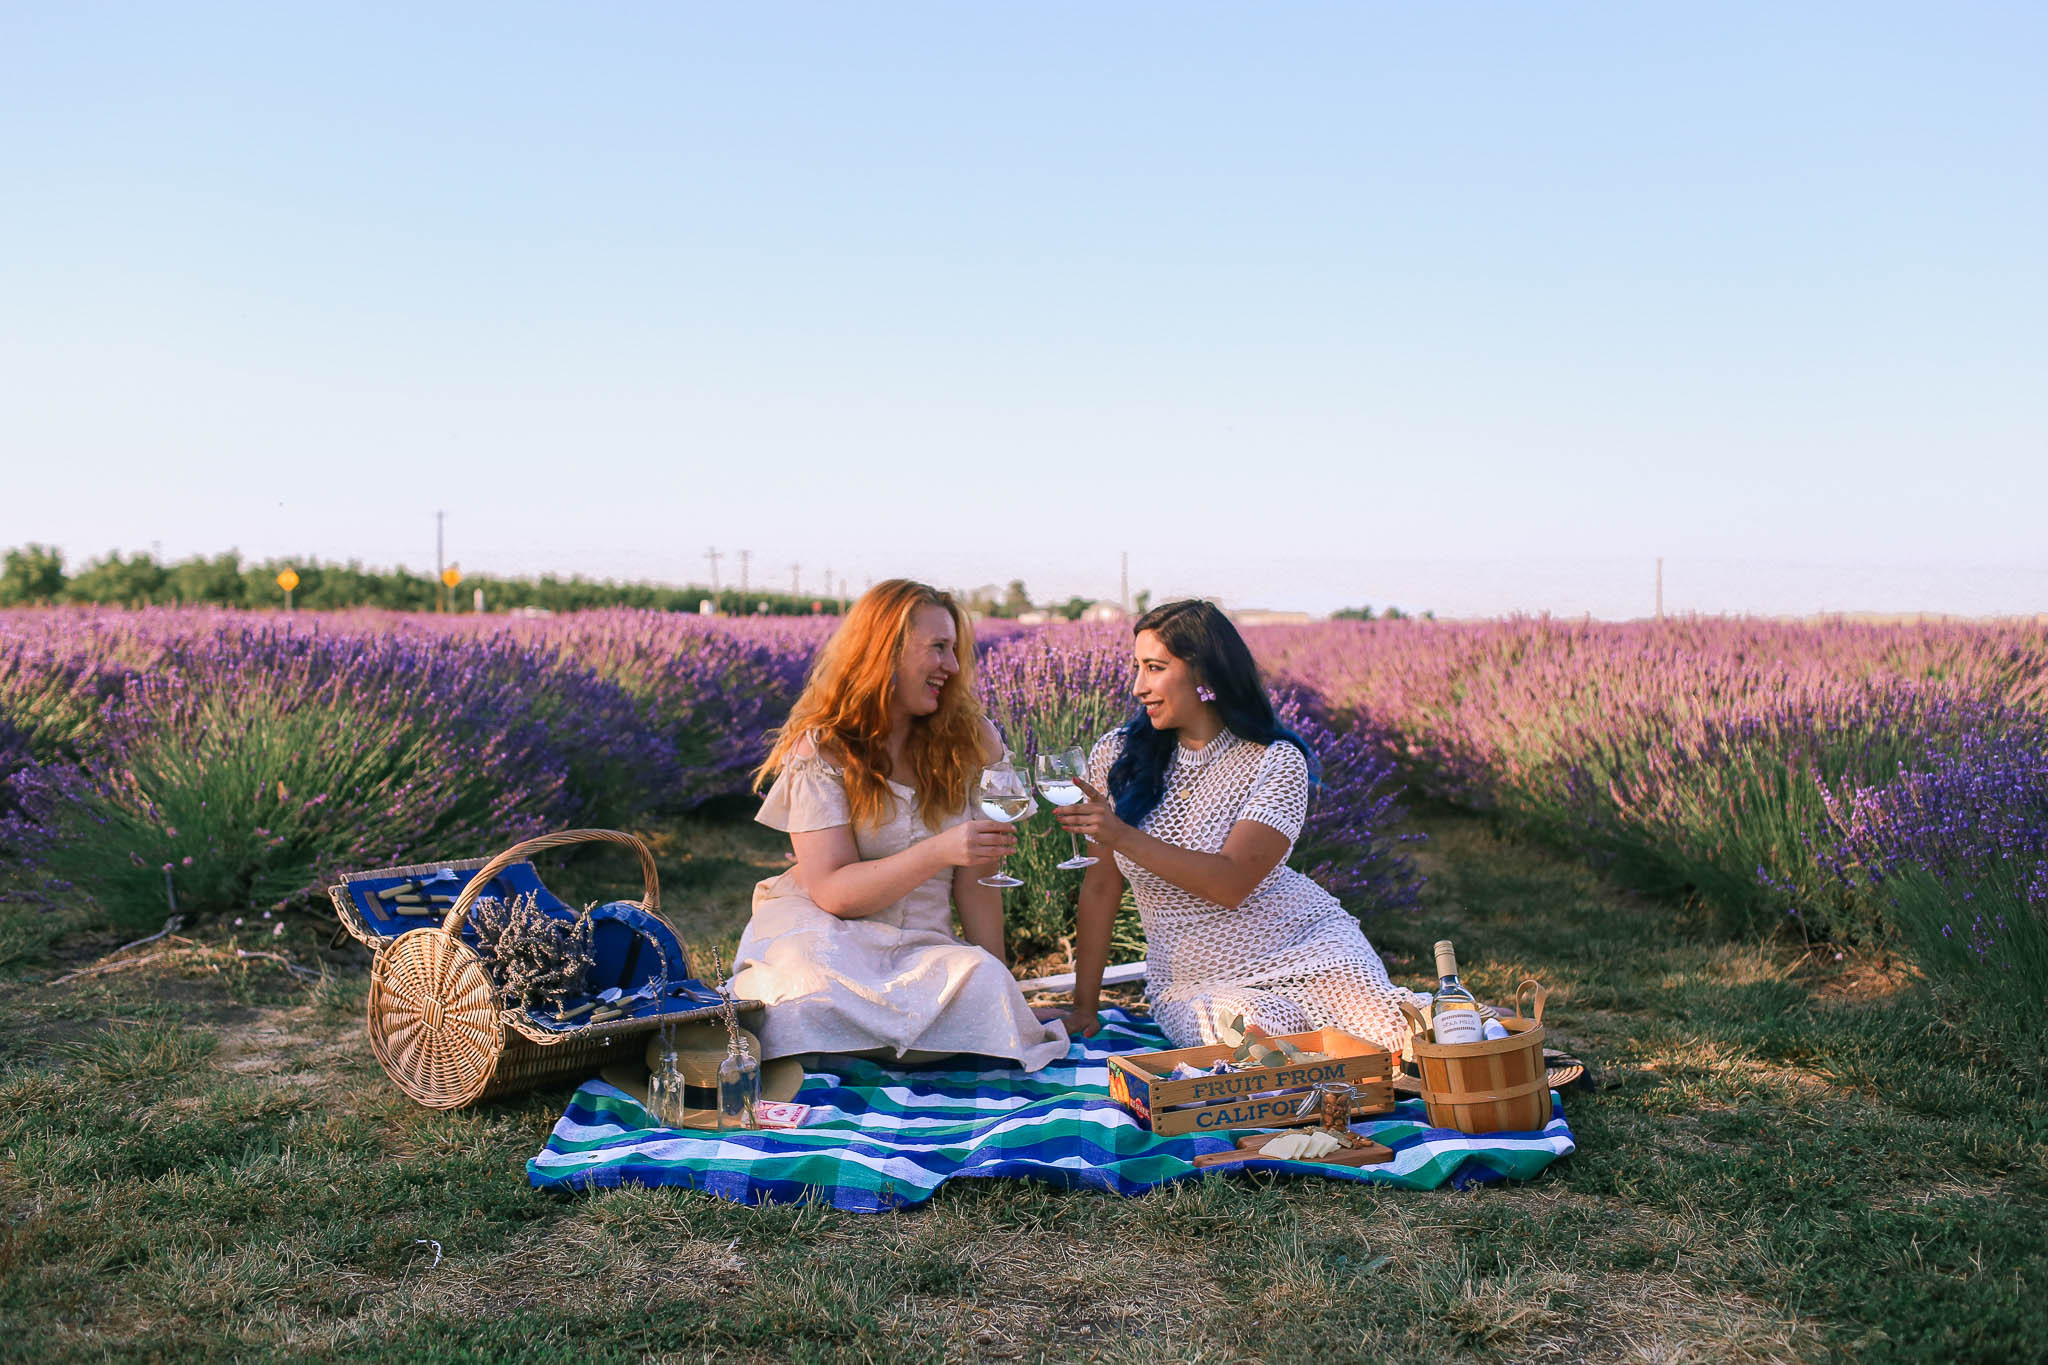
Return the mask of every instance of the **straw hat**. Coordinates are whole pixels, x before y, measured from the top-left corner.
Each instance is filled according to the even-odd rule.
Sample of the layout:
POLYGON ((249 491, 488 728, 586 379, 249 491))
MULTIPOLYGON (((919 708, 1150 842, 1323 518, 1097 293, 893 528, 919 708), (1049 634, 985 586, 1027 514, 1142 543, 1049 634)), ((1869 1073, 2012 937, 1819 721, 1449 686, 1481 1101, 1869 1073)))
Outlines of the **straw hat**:
MULTIPOLYGON (((683 1077, 686 1108, 680 1127, 694 1129, 717 1128, 717 1071, 728 1050, 728 1036, 723 1023, 715 1018, 677 1024, 668 1029, 668 1039, 659 1031, 649 1036, 643 1061, 620 1061, 603 1069, 602 1079, 631 1095, 643 1105, 649 1105, 648 1079, 650 1071, 661 1065, 663 1052, 672 1047, 677 1055, 677 1068, 683 1077)), ((794 1057, 773 1059, 761 1064, 761 1099, 785 1101, 793 1099, 805 1076, 801 1065, 794 1057)), ((743 1028, 738 1031, 742 1045, 749 1055, 759 1058, 761 1044, 754 1034, 743 1028)))

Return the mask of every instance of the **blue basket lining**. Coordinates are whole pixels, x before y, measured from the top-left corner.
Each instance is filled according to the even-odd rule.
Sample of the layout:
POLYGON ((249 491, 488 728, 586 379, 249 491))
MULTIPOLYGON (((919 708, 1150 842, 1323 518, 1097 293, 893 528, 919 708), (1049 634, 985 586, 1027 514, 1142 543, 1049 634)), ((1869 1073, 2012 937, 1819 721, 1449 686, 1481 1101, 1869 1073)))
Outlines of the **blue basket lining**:
MULTIPOLYGON (((685 948, 663 920, 630 901, 616 901, 593 908, 591 991, 567 1002, 572 1007, 615 985, 627 994, 646 985, 663 972, 666 953, 666 990, 638 1003, 626 1018, 650 1018, 693 1011, 720 1003, 718 991, 689 976, 685 948)), ((442 924, 456 897, 482 869, 442 869, 436 873, 400 874, 353 879, 345 883, 351 900, 370 933, 390 939, 414 929, 442 924), (432 915, 398 915, 394 905, 377 897, 382 890, 419 882, 432 915)), ((536 905, 552 917, 572 922, 579 914, 545 887, 531 862, 511 863, 495 875, 480 900, 533 895, 536 905)), ((552 1031, 582 1027, 586 1019, 557 1022, 552 1015, 527 1011, 529 1020, 552 1031)), ((464 924, 462 937, 472 945, 477 941, 473 924, 464 924)))
MULTIPOLYGON (((458 870, 445 868, 435 873, 389 875, 349 880, 345 885, 366 929, 379 937, 392 938, 416 928, 442 923, 457 896, 481 869, 458 870), (431 915, 399 915, 394 904, 379 899, 378 892, 417 882, 426 894, 431 915)), ((487 897, 514 897, 531 894, 539 907, 552 916, 574 918, 574 911, 545 887, 531 862, 512 863, 496 875, 486 893, 487 897)), ((473 942, 473 934, 465 927, 464 938, 473 942)))

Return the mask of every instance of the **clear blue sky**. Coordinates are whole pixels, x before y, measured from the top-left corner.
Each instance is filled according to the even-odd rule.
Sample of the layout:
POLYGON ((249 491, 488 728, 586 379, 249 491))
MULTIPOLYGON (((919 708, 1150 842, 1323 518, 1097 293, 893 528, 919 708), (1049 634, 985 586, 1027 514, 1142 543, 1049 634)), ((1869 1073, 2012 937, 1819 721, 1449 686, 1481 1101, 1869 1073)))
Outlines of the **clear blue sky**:
POLYGON ((432 563, 433 509, 447 507, 450 556, 478 569, 702 580, 706 546, 752 550, 755 582, 910 573, 958 586, 1023 576, 1039 596, 1115 593, 1118 550, 1131 551, 1133 586, 1312 609, 1387 599, 1449 611, 1643 612, 1660 553, 1673 608, 2048 610, 2048 8, 2037 4, 1497 5, 7 5, 0 33, 0 545, 54 541, 77 562, 114 548, 432 563))

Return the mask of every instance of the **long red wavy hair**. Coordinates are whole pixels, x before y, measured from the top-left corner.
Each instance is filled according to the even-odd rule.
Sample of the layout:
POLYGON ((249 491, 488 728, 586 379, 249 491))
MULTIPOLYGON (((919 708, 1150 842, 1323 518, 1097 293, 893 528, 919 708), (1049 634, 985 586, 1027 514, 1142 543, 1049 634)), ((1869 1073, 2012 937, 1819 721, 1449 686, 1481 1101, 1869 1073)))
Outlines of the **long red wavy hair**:
POLYGON ((856 603, 815 660, 804 689, 754 779, 757 791, 786 765, 793 750, 809 737, 842 772, 853 822, 872 826, 885 822, 892 810, 891 777, 914 788, 919 816, 934 831, 943 817, 964 808, 983 763, 983 711, 975 684, 975 647, 971 620, 951 595, 909 579, 890 579, 872 586, 856 603), (927 604, 944 608, 954 621, 959 669, 943 687, 935 713, 913 717, 905 756, 909 774, 891 773, 887 747, 890 707, 914 611, 927 604))

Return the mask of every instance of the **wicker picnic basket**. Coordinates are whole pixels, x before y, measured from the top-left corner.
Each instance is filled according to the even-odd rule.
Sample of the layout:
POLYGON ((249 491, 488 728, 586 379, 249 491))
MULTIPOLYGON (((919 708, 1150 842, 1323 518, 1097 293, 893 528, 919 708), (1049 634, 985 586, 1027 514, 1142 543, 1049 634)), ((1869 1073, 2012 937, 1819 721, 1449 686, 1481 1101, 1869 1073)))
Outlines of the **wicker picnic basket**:
MULTIPOLYGON (((635 1043, 665 1024, 717 1014, 716 1004, 637 1015, 565 1030, 540 1027, 520 1008, 507 1007, 481 956, 462 936, 470 910, 499 874, 539 852, 584 843, 619 844, 632 850, 640 863, 644 889, 638 902, 615 903, 654 917, 675 941, 660 913, 657 869, 647 846, 631 834, 605 830, 571 830, 524 841, 490 859, 386 869, 352 878, 474 871, 441 921, 385 937, 370 926, 345 885, 330 889, 345 928, 375 950, 368 995, 367 1022, 372 1051, 386 1072, 411 1098, 428 1107, 451 1109, 550 1083, 586 1078, 613 1060, 640 1055, 635 1043)), ((661 985, 686 967, 662 950, 661 985)))
POLYGON ((1542 1018, 1547 989, 1530 977, 1517 988, 1515 1015, 1498 1021, 1509 1031, 1510 1037, 1467 1044, 1439 1044, 1429 1040, 1430 1023, 1419 1011, 1403 1003, 1412 1031, 1408 1049, 1418 1066, 1428 1118, 1431 1125, 1470 1134, 1541 1130, 1551 1117, 1550 1084, 1544 1056, 1542 1018), (1532 1000, 1529 1017, 1523 1017, 1523 999, 1532 1000))

